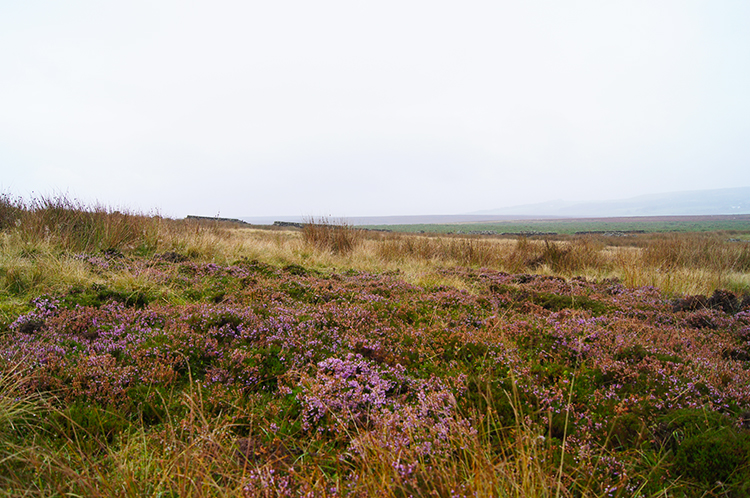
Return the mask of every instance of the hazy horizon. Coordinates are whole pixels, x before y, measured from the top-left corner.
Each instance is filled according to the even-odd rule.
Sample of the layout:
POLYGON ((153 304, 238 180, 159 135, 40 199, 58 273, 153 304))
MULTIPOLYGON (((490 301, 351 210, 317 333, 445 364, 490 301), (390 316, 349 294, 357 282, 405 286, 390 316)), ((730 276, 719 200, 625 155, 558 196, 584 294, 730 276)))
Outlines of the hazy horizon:
POLYGON ((182 217, 189 214, 229 217, 291 215, 348 217, 469 213, 561 199, 578 202, 624 199, 648 194, 750 186, 750 3, 733 1, 699 2, 667 1, 600 2, 592 1, 469 2, 385 1, 372 4, 325 0, 317 3, 133 1, 114 5, 90 1, 5 3, 0 12, 0 191, 23 196, 64 193, 82 200, 182 217))

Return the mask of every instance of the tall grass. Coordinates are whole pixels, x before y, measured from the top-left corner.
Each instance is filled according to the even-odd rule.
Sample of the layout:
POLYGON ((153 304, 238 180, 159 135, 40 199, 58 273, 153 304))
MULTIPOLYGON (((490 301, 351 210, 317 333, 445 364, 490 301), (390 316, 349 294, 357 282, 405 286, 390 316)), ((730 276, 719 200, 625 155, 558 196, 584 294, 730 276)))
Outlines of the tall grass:
MULTIPOLYGON (((397 452, 383 447, 381 439, 366 432, 355 436, 359 452, 354 462, 357 474, 361 476, 354 496, 460 496, 526 498, 556 498, 572 496, 569 490, 572 478, 555 468, 555 450, 525 422, 525 410, 516 394, 503 393, 509 400, 515 415, 515 423, 508 427, 501 427, 495 413, 475 413, 473 419, 481 422, 479 431, 471 432, 461 427, 453 427, 450 444, 456 450, 449 457, 437 456, 426 457, 414 448, 400 448, 397 452), (502 433, 502 442, 498 441, 498 432, 502 433)), ((581 496, 597 496, 590 489, 583 486, 581 496)), ((487 406, 493 406, 493 400, 487 399, 487 406)))
POLYGON ((750 291, 750 243, 729 241, 734 236, 726 233, 676 234, 645 234, 629 237, 607 237, 592 235, 541 240, 449 235, 439 236, 369 232, 357 229, 343 222, 310 219, 301 231, 274 231, 231 227, 223 223, 198 220, 173 220, 98 206, 90 207, 62 196, 33 199, 28 202, 3 193, 0 197, 0 232, 3 264, 0 273, 0 287, 19 295, 50 285, 49 270, 61 275, 71 274, 62 281, 81 281, 81 267, 68 256, 75 253, 150 256, 162 252, 176 252, 190 259, 228 263, 246 257, 265 260, 274 264, 303 264, 324 268, 346 267, 371 271, 400 271, 412 282, 439 281, 442 277, 439 268, 459 266, 492 268, 515 273, 523 272, 619 279, 628 286, 654 285, 670 293, 709 293, 721 286, 743 294, 750 291))
POLYGON ((728 242, 726 235, 712 234, 670 234, 651 241, 643 246, 643 260, 645 264, 667 270, 679 268, 706 269, 723 272, 750 272, 750 244, 746 243, 728 242))
POLYGON ((474 238, 440 237, 396 234, 397 235, 386 235, 378 245, 376 250, 378 257, 385 261, 403 261, 409 259, 417 259, 439 264, 450 264, 468 266, 496 266, 501 260, 501 253, 496 242, 474 238))
POLYGON ((312 247, 322 251, 328 251, 338 255, 346 255, 354 251, 361 242, 362 238, 361 231, 344 222, 333 222, 325 218, 316 220, 311 218, 304 225, 302 232, 302 237, 305 243, 312 247))
POLYGON ((37 418, 41 412, 41 405, 37 396, 28 393, 22 385, 30 379, 31 374, 23 368, 20 360, 9 364, 7 363, 0 370, 0 466, 5 468, 12 467, 18 462, 24 461, 32 453, 28 447, 16 444, 14 434, 24 431, 28 424, 37 418))
POLYGON ((22 199, 13 197, 8 193, 2 193, 0 196, 0 230, 5 230, 20 223, 20 217, 24 210, 24 204, 22 199))
POLYGON ((35 409, 34 398, 27 395, 21 395, 21 385, 28 377, 28 372, 22 371, 20 361, 13 364, 7 365, 0 372, 0 435, 9 430, 13 429, 16 424, 33 415, 35 409))
POLYGON ((512 272, 546 269, 558 273, 568 275, 583 271, 587 268, 603 266, 604 261, 599 254, 600 245, 587 239, 575 239, 568 241, 531 241, 523 236, 514 242, 502 239, 467 238, 451 236, 426 236, 397 234, 384 236, 376 250, 379 257, 386 262, 413 259, 425 260, 438 265, 453 265, 479 267, 500 268, 512 272))
POLYGON ((141 285, 148 279, 148 271, 135 275, 98 271, 85 262, 92 257, 98 258, 102 264, 116 265, 117 260, 124 257, 153 257, 161 253, 175 253, 190 259, 223 263, 241 258, 242 249, 247 238, 242 231, 230 230, 227 223, 196 220, 173 220, 157 216, 112 209, 99 205, 88 207, 83 203, 63 196, 35 198, 27 201, 4 193, 0 197, 0 293, 21 298, 78 287, 102 283, 103 279, 137 282, 141 285))
POLYGON ((244 470, 237 464, 236 449, 229 434, 231 423, 220 417, 210 417, 203 408, 200 396, 193 388, 182 396, 181 404, 189 414, 187 421, 177 422, 168 416, 161 428, 152 430, 132 424, 120 415, 102 410, 91 412, 100 415, 99 423, 84 428, 59 405, 48 403, 45 411, 38 410, 46 419, 36 421, 36 429, 50 436, 43 441, 23 448, 10 446, 3 463, 6 471, 0 478, 0 488, 7 490, 7 496, 49 496, 132 497, 151 496, 210 497, 242 496, 244 470), (122 428, 117 439, 111 439, 109 431, 114 424, 122 428))
MULTIPOLYGON (((355 481, 337 482, 331 471, 322 469, 320 458, 312 448, 302 453, 278 458, 245 456, 242 439, 237 439, 233 420, 206 409, 199 383, 192 383, 178 401, 186 414, 178 420, 170 417, 167 408, 175 399, 163 399, 167 415, 161 424, 152 428, 132 425, 120 415, 99 410, 99 424, 82 427, 62 407, 47 403, 34 409, 45 418, 29 423, 52 437, 24 448, 11 444, 1 445, 0 464, 5 471, 0 478, 0 496, 44 496, 135 497, 147 496, 182 497, 231 497, 319 496, 460 496, 526 498, 557 498, 570 496, 572 477, 555 467, 556 451, 524 421, 524 409, 516 393, 505 393, 515 414, 515 425, 501 428, 503 450, 498 452, 496 434, 499 422, 492 412, 474 415, 481 431, 473 432, 459 426, 452 428, 449 445, 456 449, 449 454, 427 457, 409 446, 395 452, 383 446, 382 441, 365 430, 350 436, 357 441, 357 453, 342 455, 341 468, 360 477, 355 481), (107 428, 113 424, 123 427, 117 439, 110 439, 107 428), (285 480, 301 485, 295 492, 287 492, 285 480)), ((7 420, 19 420, 33 412, 16 401, 13 407, 0 403, 0 430, 7 420)), ((6 383, 0 383, 1 401, 14 391, 6 383)), ((578 486, 579 496, 600 496, 584 485, 578 486)), ((491 407, 495 401, 488 399, 486 404, 491 407)))
POLYGON ((70 199, 63 195, 35 198, 27 202, 21 199, 13 199, 8 194, 0 197, 0 230, 14 229, 24 242, 29 243, 47 241, 66 250, 79 252, 116 251, 138 249, 142 251, 154 250, 158 239, 158 217, 113 210, 100 205, 89 207, 79 201, 70 199))

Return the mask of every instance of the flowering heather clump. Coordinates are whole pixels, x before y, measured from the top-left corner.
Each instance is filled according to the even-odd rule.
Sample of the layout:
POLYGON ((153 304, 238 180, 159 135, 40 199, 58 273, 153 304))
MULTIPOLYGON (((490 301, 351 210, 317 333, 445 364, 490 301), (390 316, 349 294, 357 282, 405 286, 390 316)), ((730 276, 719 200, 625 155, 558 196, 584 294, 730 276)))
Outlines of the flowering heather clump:
MULTIPOLYGON (((725 489, 740 490, 750 475, 750 385, 750 310, 678 306, 654 287, 626 288, 618 282, 507 273, 486 269, 444 269, 441 275, 466 282, 467 291, 444 286, 422 287, 400 280, 396 275, 350 272, 326 274, 295 266, 276 268, 248 260, 229 265, 198 263, 176 256, 149 259, 84 255, 79 257, 105 275, 114 267, 169 288, 176 299, 160 299, 155 291, 138 296, 101 284, 32 300, 29 312, 14 317, 0 344, 0 368, 18 364, 31 373, 21 388, 47 396, 51 405, 79 428, 107 440, 96 451, 116 451, 109 441, 126 441, 133 428, 166 437, 170 430, 185 438, 195 437, 197 421, 210 429, 211 420, 225 420, 228 434, 253 441, 253 468, 242 474, 240 488, 246 496, 365 495, 372 491, 364 477, 373 461, 389 476, 375 491, 397 494, 501 494, 496 470, 483 482, 470 476, 480 457, 491 466, 521 452, 515 441, 533 440, 539 466, 559 478, 568 493, 627 496, 639 489, 655 493, 680 479, 703 491, 715 485, 693 468, 718 445, 734 456, 726 461, 725 489), (283 464, 267 457, 283 444, 287 452, 283 464), (103 430, 102 413, 114 420, 103 430)), ((724 292, 722 302, 741 302, 724 292)))
POLYGON ((383 369, 371 364, 359 355, 348 354, 346 359, 332 358, 319 362, 316 377, 308 382, 301 398, 303 406, 303 428, 308 429, 328 415, 335 420, 333 430, 345 430, 347 423, 353 423, 359 426, 367 426, 370 422, 370 416, 379 412, 388 405, 388 397, 398 390, 398 385, 405 383, 402 367, 394 369, 383 369), (335 427, 343 421, 344 428, 335 427))
POLYGON ((457 402, 452 390, 437 379, 433 378, 418 383, 413 387, 416 394, 416 400, 403 399, 395 401, 386 409, 378 411, 373 417, 370 431, 362 432, 352 442, 351 448, 356 453, 366 456, 373 445, 385 452, 395 459, 400 454, 410 454, 423 459, 448 458, 453 450, 455 441, 476 436, 477 432, 469 420, 461 416, 458 410, 457 402))
POLYGON ((249 498, 282 497, 300 496, 294 490, 294 485, 290 476, 286 475, 278 475, 275 469, 250 470, 244 480, 244 484, 242 490, 243 495, 249 498))
POLYGON ((46 319, 54 315, 57 310, 59 303, 57 300, 47 297, 40 297, 32 300, 31 304, 34 306, 34 310, 26 314, 19 316, 10 326, 11 331, 18 332, 24 334, 31 334, 41 329, 45 325, 46 319))
POLYGON ((113 269, 113 258, 84 254, 76 254, 74 258, 89 264, 93 268, 99 272, 113 269))

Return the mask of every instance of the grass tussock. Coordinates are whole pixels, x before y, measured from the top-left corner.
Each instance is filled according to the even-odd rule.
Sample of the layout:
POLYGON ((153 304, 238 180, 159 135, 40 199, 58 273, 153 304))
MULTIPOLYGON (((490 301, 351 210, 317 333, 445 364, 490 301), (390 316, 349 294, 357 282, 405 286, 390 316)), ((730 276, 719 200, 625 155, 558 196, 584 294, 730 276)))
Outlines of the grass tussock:
POLYGON ((440 266, 460 266, 498 268, 509 272, 544 271, 570 276, 595 268, 601 270, 607 268, 608 264, 605 258, 601 255, 602 245, 596 241, 584 238, 573 239, 564 241, 531 241, 524 237, 514 241, 503 239, 469 238, 445 236, 441 237, 397 234, 384 236, 376 247, 376 254, 385 263, 407 263, 411 260, 424 261, 440 266))
POLYGON ((0 198, 0 226, 7 228, 15 227, 17 233, 25 243, 30 244, 40 241, 47 241, 66 250, 84 252, 134 250, 146 252, 154 249, 158 239, 158 218, 114 210, 98 205, 91 208, 80 202, 61 196, 35 198, 28 202, 18 199, 13 199, 7 195, 0 198))
POLYGON ((313 219, 309 219, 304 225, 302 229, 302 240, 309 246, 321 251, 327 251, 337 255, 347 255, 354 251, 360 244, 362 239, 362 232, 344 222, 332 222, 327 219, 322 218, 317 220, 313 219))
POLYGON ((728 236, 721 234, 669 234, 644 245, 643 250, 643 261, 646 265, 666 270, 671 270, 683 268, 702 269, 720 272, 750 272, 750 243, 727 242, 728 236))

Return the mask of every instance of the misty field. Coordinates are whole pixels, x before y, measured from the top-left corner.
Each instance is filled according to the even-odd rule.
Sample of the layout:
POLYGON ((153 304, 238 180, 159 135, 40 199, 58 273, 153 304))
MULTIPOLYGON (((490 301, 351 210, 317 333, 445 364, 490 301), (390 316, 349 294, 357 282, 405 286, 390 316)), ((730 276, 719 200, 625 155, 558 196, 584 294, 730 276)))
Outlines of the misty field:
POLYGON ((473 232, 483 232, 489 234, 518 233, 552 233, 564 235, 573 235, 579 232, 629 232, 638 231, 648 233, 676 232, 680 233, 699 232, 736 231, 748 233, 750 229, 750 215, 721 215, 717 216, 640 216, 613 218, 583 219, 551 219, 461 223, 413 224, 409 225, 369 225, 365 228, 396 231, 408 233, 469 234, 473 232))
POLYGON ((168 219, 86 206, 60 197, 26 202, 3 195, 0 210, 0 496, 320 496, 697 497, 750 496, 750 248, 747 231, 566 237, 549 240, 367 232, 321 220, 300 230, 234 228, 230 224, 168 219))

